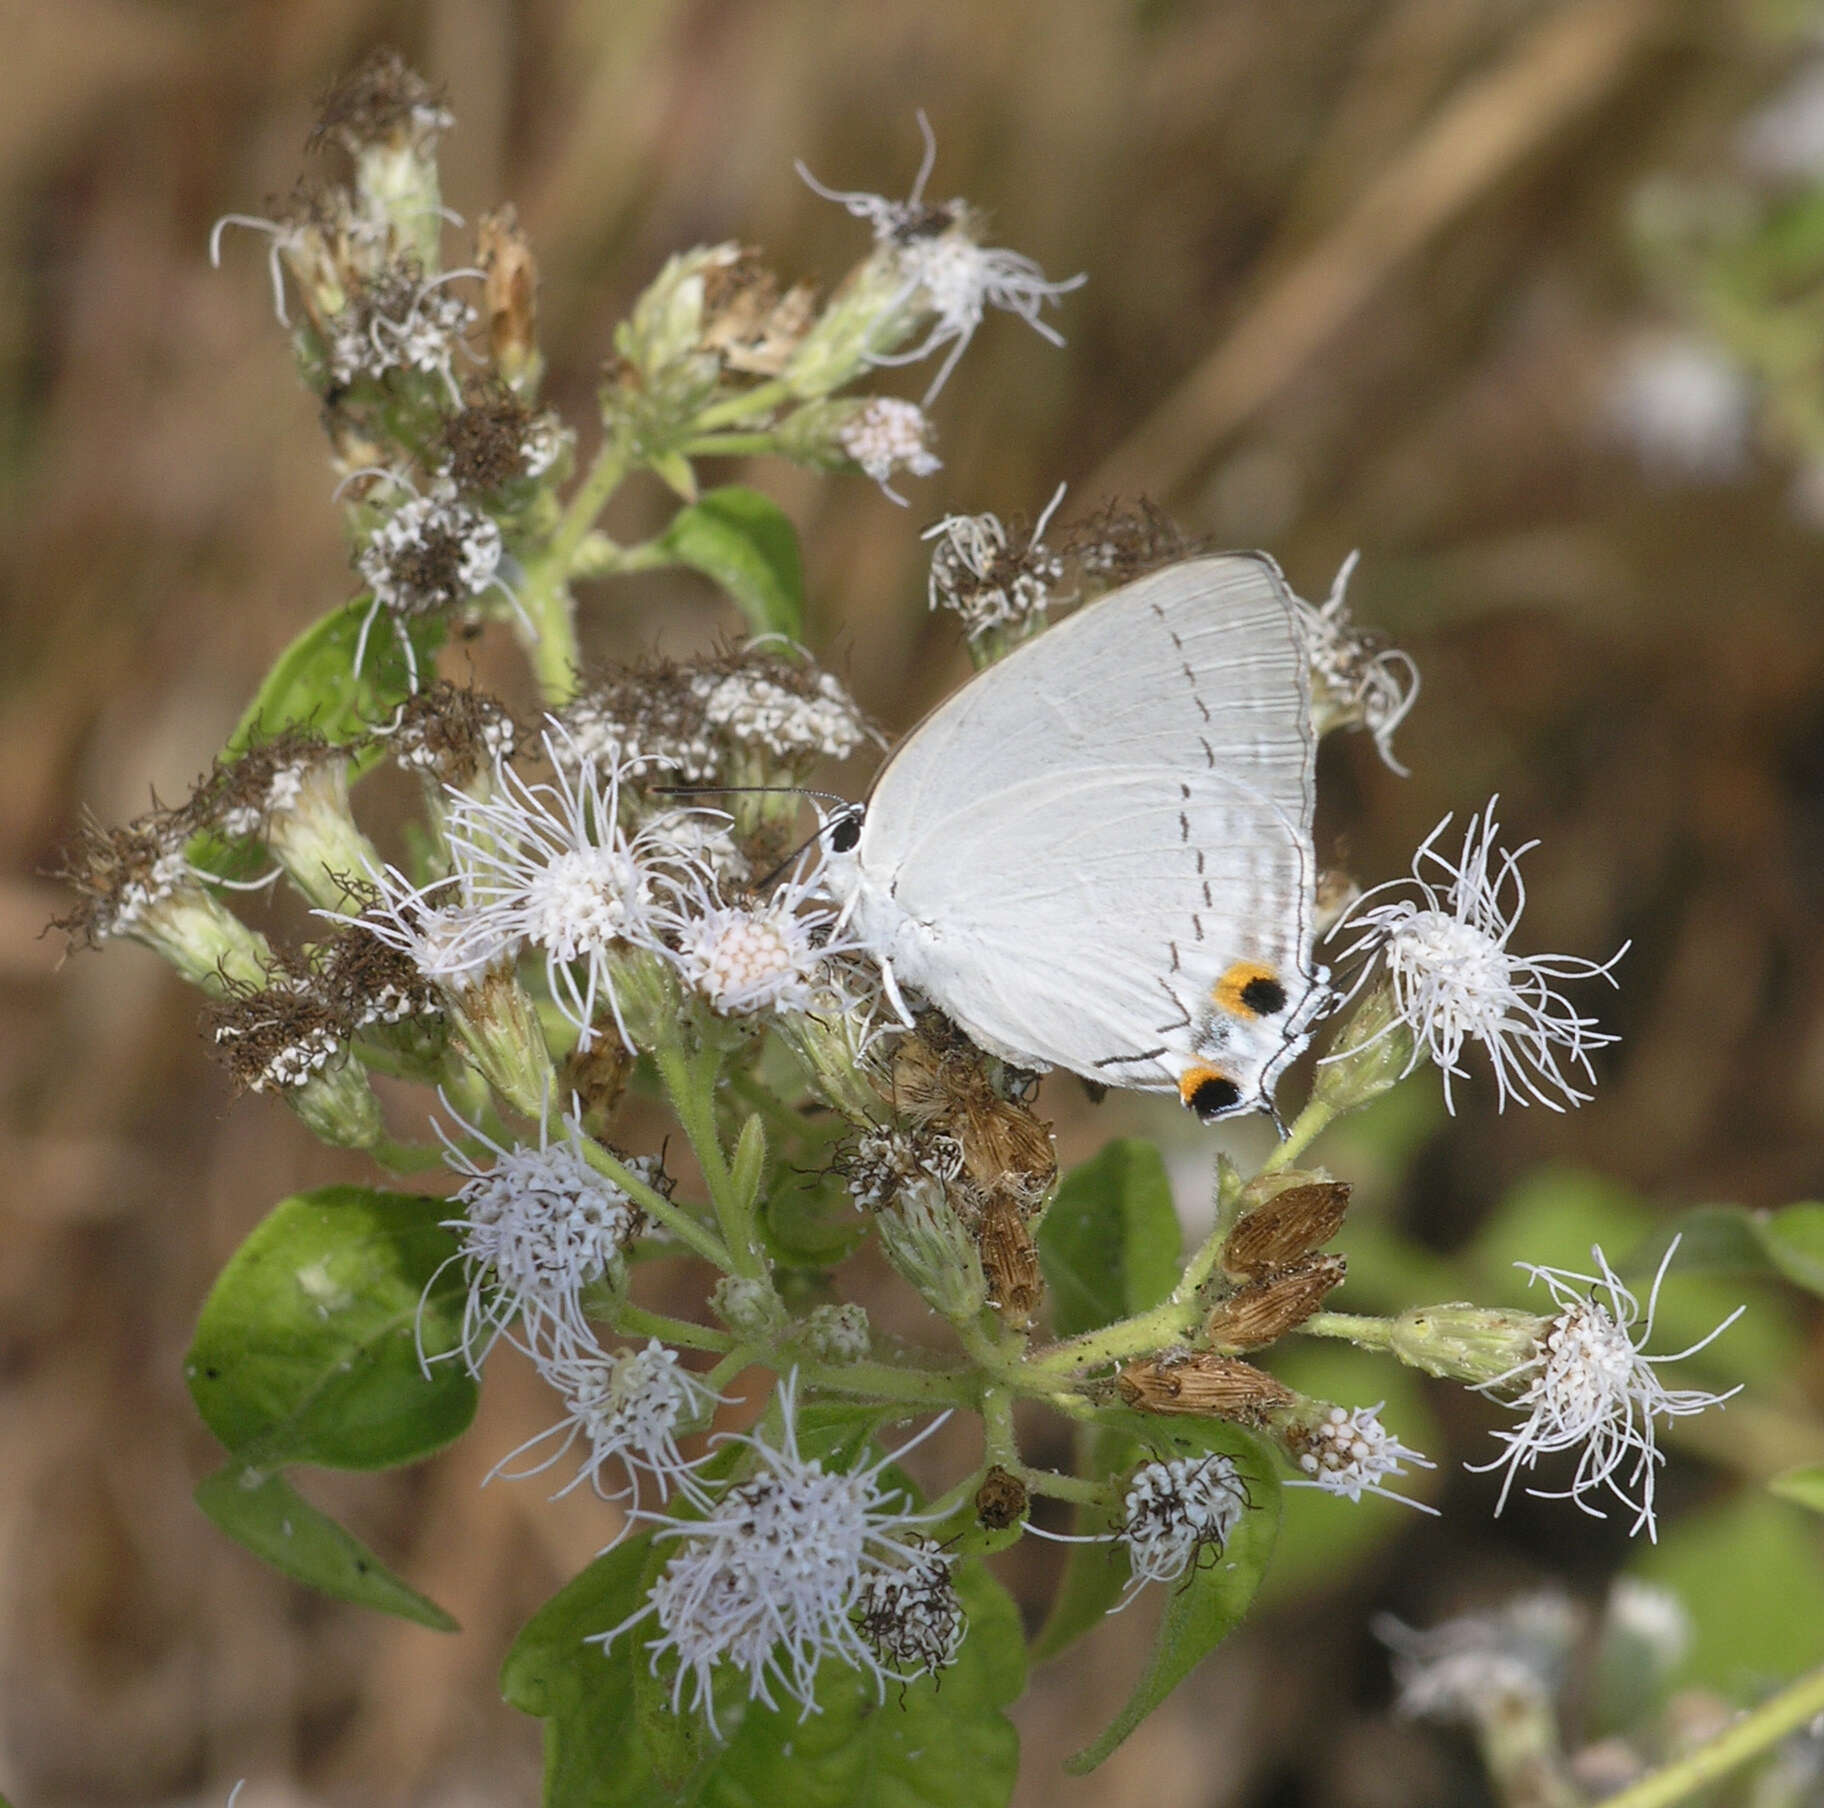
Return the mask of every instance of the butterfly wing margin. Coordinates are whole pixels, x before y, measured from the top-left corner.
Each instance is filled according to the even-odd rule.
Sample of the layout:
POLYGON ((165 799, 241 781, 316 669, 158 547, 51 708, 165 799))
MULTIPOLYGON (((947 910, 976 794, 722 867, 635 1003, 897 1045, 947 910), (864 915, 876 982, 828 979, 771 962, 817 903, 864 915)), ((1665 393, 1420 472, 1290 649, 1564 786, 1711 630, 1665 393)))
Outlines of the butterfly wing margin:
POLYGON ((868 800, 863 859, 885 879, 923 834, 943 835, 951 815, 977 802, 1001 774, 1016 782, 1030 774, 1123 765, 1192 766, 1248 772, 1268 757, 1276 805, 1309 825, 1312 803, 1308 675, 1291 599, 1276 565, 1263 554, 1227 554, 1180 563, 1133 582, 1092 603, 974 677, 906 736, 877 776, 868 800))

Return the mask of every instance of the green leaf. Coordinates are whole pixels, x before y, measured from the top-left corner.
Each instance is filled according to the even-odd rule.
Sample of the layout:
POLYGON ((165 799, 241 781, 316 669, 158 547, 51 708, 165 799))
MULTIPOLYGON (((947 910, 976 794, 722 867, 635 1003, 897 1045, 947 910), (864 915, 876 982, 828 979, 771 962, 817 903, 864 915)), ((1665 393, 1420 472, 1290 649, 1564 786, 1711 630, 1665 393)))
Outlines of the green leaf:
MULTIPOLYGON (((1030 1655, 1034 1662, 1050 1661, 1102 1621, 1118 1601, 1132 1574, 1124 1546, 1114 1540, 1069 1546, 1064 1568, 1046 1620, 1032 1643, 1030 1655)), ((1130 1470, 1141 1457, 1141 1445, 1123 1428, 1102 1425, 1081 1429, 1080 1443, 1085 1450, 1076 1473, 1091 1476, 1118 1476, 1130 1470)), ((1079 1507, 1072 1531, 1081 1537, 1107 1534, 1111 1529, 1111 1513, 1091 1507, 1079 1507)))
POLYGON ((1789 1469, 1771 1478, 1768 1485, 1771 1492, 1777 1497, 1806 1508, 1815 1513, 1824 1514, 1824 1464, 1812 1464, 1789 1469))
POLYGON ((1814 1294, 1824 1294, 1824 1203, 1804 1202, 1780 1208, 1759 1222, 1761 1239, 1771 1261, 1788 1280, 1814 1294))
POLYGON ((730 1182, 735 1198, 744 1217, 752 1212, 758 1199, 766 1162, 767 1144, 764 1124, 758 1114, 750 1114, 743 1124, 730 1164, 730 1182))
POLYGON ((788 517, 768 497, 740 485, 714 489, 675 514, 655 543, 672 558, 706 574, 726 590, 742 610, 756 634, 777 633, 797 642, 803 635, 804 585, 796 531, 788 517))
POLYGON ((249 1472, 236 1462, 197 1484, 195 1500, 204 1513, 219 1528, 279 1571, 334 1598, 399 1616, 439 1631, 458 1631, 458 1624, 448 1613, 393 1574, 365 1546, 297 1493, 283 1476, 249 1472))
POLYGON ((1234 1629, 1248 1609, 1270 1562, 1279 1526, 1281 1490, 1271 1457, 1246 1433, 1235 1427, 1213 1423, 1174 1428, 1174 1442, 1189 1449, 1225 1452, 1233 1458, 1246 1485, 1250 1502, 1220 1555, 1197 1564, 1171 1591, 1156 1636, 1152 1656, 1129 1700, 1098 1739, 1066 1761, 1070 1772, 1081 1775, 1101 1764, 1203 1658, 1234 1629))
POLYGON ((1754 1216, 1739 1206, 1702 1206, 1688 1209, 1652 1237, 1644 1252, 1656 1267, 1674 1235, 1680 1239, 1677 1266, 1682 1270, 1759 1274, 1773 1273, 1773 1267, 1754 1216))
POLYGON ((1177 1280, 1181 1264, 1182 1238, 1163 1161, 1154 1145, 1141 1139, 1117 1139, 1065 1176, 1037 1232, 1041 1268, 1052 1301, 1054 1330, 1060 1338, 1083 1334, 1162 1303, 1177 1280))
POLYGON ((1680 1681, 1718 1690, 1731 1698, 1751 1699, 1768 1688, 1824 1660, 1824 1551, 1816 1518, 1792 1505, 1752 1491, 1679 1517, 1662 1528, 1658 1545, 1636 1546, 1628 1572, 1676 1592, 1691 1618, 1695 1635, 1680 1681))
POLYGON ((635 1611, 653 1541, 650 1534, 629 1539, 595 1560, 545 1604, 521 1632, 504 1661, 501 1677, 502 1696, 513 1706, 546 1722, 543 1800, 547 1808, 627 1808, 661 1799, 655 1775, 634 1727, 634 1677, 646 1665, 639 1628, 630 1629, 605 1651, 583 1641, 618 1625, 635 1611))
POLYGON ((349 1469, 377 1469, 417 1460, 448 1444, 466 1428, 474 1413, 478 1388, 457 1350, 465 1292, 454 1236, 438 1224, 450 1207, 441 1199, 336 1185, 292 1197, 277 1205, 228 1262, 204 1305, 185 1375, 200 1414, 242 1467, 276 1469, 299 1461, 349 1469), (425 1374, 419 1350, 437 1360, 425 1374))
MULTIPOLYGON (((308 726, 335 743, 357 739, 376 723, 383 722, 410 692, 410 674, 396 631, 382 610, 368 634, 361 674, 354 677, 354 658, 372 599, 364 594, 324 616, 301 633, 279 656, 228 742, 228 751, 233 755, 289 726, 308 726)), ((441 622, 428 618, 412 625, 411 634, 421 676, 445 633, 441 622)))

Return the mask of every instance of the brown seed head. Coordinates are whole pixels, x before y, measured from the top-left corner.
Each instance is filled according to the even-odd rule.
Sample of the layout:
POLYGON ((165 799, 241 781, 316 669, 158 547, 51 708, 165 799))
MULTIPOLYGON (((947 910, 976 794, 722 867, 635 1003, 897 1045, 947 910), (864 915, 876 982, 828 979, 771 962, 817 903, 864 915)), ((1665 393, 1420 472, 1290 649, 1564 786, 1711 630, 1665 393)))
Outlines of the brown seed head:
POLYGON ((1228 1273, 1242 1279, 1260 1279, 1296 1264, 1326 1243, 1339 1229, 1347 1209, 1351 1190, 1348 1183, 1307 1176, 1273 1175, 1260 1180, 1289 1181, 1265 1197, 1259 1195, 1260 1181, 1251 1182, 1243 1192, 1242 1214, 1225 1246, 1221 1264, 1228 1273))
POLYGON ((1274 1410, 1290 1404, 1297 1396, 1266 1372, 1236 1358, 1208 1353, 1172 1356, 1126 1365, 1116 1381, 1122 1397, 1129 1405, 1146 1412, 1223 1418, 1246 1426, 1260 1426, 1274 1410))
POLYGON ((1242 1286, 1216 1306, 1206 1325, 1206 1339, 1221 1350, 1240 1351, 1264 1347, 1305 1321, 1344 1278, 1347 1264, 1341 1254, 1326 1254, 1242 1286))
POLYGON ((1028 1491, 1020 1479, 999 1465, 993 1465, 988 1470, 975 1496, 975 1505, 978 1521, 987 1529, 996 1531, 1008 1529, 1026 1513, 1028 1502, 1028 1491))

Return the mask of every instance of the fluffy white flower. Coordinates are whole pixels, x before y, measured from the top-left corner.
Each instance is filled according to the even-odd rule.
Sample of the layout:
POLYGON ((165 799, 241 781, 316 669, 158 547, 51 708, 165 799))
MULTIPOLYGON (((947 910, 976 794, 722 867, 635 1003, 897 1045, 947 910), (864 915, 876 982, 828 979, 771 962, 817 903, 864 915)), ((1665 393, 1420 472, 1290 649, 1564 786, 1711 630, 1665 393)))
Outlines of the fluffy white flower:
POLYGON ((1570 1499, 1591 1516, 1607 1517, 1588 1497, 1605 1492, 1635 1512, 1632 1534, 1644 1528, 1656 1539, 1655 1469, 1666 1460, 1656 1444, 1656 1420, 1696 1414, 1733 1396, 1739 1387, 1724 1393, 1669 1389, 1658 1379, 1657 1366, 1684 1359, 1707 1346, 1742 1315, 1740 1307, 1696 1344, 1670 1355, 1646 1356, 1660 1289, 1680 1239, 1673 1238, 1655 1275, 1644 1312, 1636 1296, 1621 1283, 1598 1246, 1592 1250, 1595 1275, 1520 1263, 1532 1282, 1544 1282, 1558 1311, 1530 1359, 1484 1385, 1483 1391, 1507 1395, 1524 1418, 1518 1426, 1494 1434, 1506 1450, 1477 1471, 1506 1470, 1495 1512, 1501 1511, 1521 1470, 1532 1471, 1542 1455, 1572 1449, 1581 1452, 1570 1487, 1561 1490, 1527 1489, 1536 1498, 1570 1499))
POLYGON ((683 812, 655 812, 630 836, 621 823, 621 790, 633 767, 610 753, 599 761, 578 756, 554 719, 542 738, 555 775, 551 782, 530 783, 504 762, 494 768, 492 794, 484 799, 452 791, 445 835, 474 916, 504 942, 526 941, 544 953, 552 997, 579 1033, 579 1048, 592 1046, 597 1003, 605 999, 624 1043, 633 1046, 614 991, 611 965, 617 952, 630 947, 664 952, 658 934, 665 897, 676 887, 708 885, 708 875, 672 831, 683 812))
POLYGON ((928 577, 928 606, 934 610, 944 607, 958 615, 971 641, 990 630, 1019 626, 1034 617, 1043 617, 1054 603, 1070 600, 1056 592, 1065 570, 1063 558, 1044 543, 1043 536, 1066 491, 1060 484, 1022 546, 995 515, 950 515, 925 530, 922 538, 936 542, 928 577))
POLYGON ((1063 335, 1039 317, 1042 306, 1081 286, 1087 278, 1081 274, 1062 282, 1049 281, 1036 261, 1009 249, 983 246, 976 241, 972 211, 959 199, 940 205, 926 202, 923 194, 936 160, 935 136, 922 109, 917 116, 926 149, 912 191, 903 202, 864 192, 835 190, 820 184, 800 161, 797 173, 815 192, 869 223, 877 244, 892 258, 904 301, 914 301, 933 317, 924 339, 906 352, 874 354, 873 362, 884 364, 916 363, 944 346, 951 347, 923 399, 926 407, 939 393, 990 305, 1016 314, 1053 345, 1063 345, 1063 335))
POLYGON ((664 1491, 701 1499, 693 1469, 704 1459, 686 1460, 676 1440, 680 1429, 701 1428, 724 1398, 681 1365, 678 1355, 654 1337, 645 1348, 611 1352, 573 1347, 534 1353, 541 1374, 563 1398, 565 1418, 506 1456, 492 1473, 517 1480, 542 1473, 563 1460, 581 1440, 584 1456, 575 1476, 558 1491, 559 1497, 586 1481, 604 1499, 632 1498, 637 1511, 641 1476, 651 1477, 664 1491), (628 1486, 616 1494, 603 1488, 602 1469, 616 1462, 625 1472, 628 1486), (555 1447, 529 1468, 514 1469, 508 1465, 555 1440, 555 1447))
POLYGON ((620 1272, 624 1251, 640 1230, 642 1215, 627 1194, 589 1166, 582 1152, 580 1123, 568 1114, 561 1120, 567 1139, 553 1144, 544 1125, 538 1147, 497 1144, 458 1118, 465 1135, 491 1152, 495 1159, 483 1166, 436 1124, 451 1169, 467 1177, 454 1196, 465 1212, 443 1223, 457 1235, 460 1261, 468 1283, 459 1347, 468 1368, 475 1374, 496 1341, 518 1319, 520 1346, 541 1359, 561 1358, 594 1348, 594 1337, 581 1303, 586 1289, 620 1272))
POLYGON ((1417 701, 1420 674, 1409 655, 1354 627, 1346 603, 1346 587, 1360 557, 1352 551, 1339 570, 1325 603, 1315 606, 1295 598, 1294 618, 1304 644, 1312 676, 1314 724, 1321 735, 1331 726, 1358 723, 1368 731, 1385 765, 1403 777, 1407 771, 1392 754, 1392 735, 1417 701))
POLYGON ((1589 1052, 1618 1040, 1575 1011, 1554 986, 1565 979, 1609 978, 1628 945, 1601 964, 1571 956, 1519 956, 1507 947, 1526 902, 1518 861, 1536 842, 1509 853, 1496 848, 1495 798, 1468 822, 1460 856, 1454 863, 1435 846, 1452 819, 1447 816, 1426 839, 1413 859, 1412 878, 1380 886, 1365 894, 1337 925, 1360 931, 1342 958, 1377 956, 1393 992, 1398 1017, 1416 1038, 1408 1073, 1427 1054, 1442 1073, 1447 1105, 1454 1109, 1450 1083, 1466 1073, 1460 1061, 1466 1040, 1482 1043, 1494 1069, 1499 1101, 1538 1102, 1557 1110, 1588 1098, 1564 1069, 1572 1065, 1593 1083, 1589 1052), (1417 897, 1385 896, 1408 887, 1417 897))
POLYGON ((1301 1476, 1286 1485, 1311 1486, 1356 1502, 1365 1493, 1381 1494, 1435 1515, 1436 1509, 1393 1492, 1383 1484, 1402 1475, 1407 1462, 1428 1469, 1436 1466, 1421 1454, 1404 1446, 1379 1420, 1380 1405, 1349 1410, 1333 1405, 1315 1425, 1297 1427, 1289 1436, 1301 1476))
POLYGON ((674 906, 664 914, 667 939, 675 950, 674 958, 682 979, 722 1016, 808 1011, 818 997, 825 962, 829 955, 853 951, 859 944, 831 940, 838 911, 815 903, 815 873, 779 884, 769 896, 749 904, 725 904, 710 886, 679 888, 674 906))
POLYGON ((419 886, 390 864, 368 877, 372 892, 356 920, 386 946, 406 955, 424 980, 462 995, 492 971, 512 966, 518 955, 521 938, 504 933, 493 919, 477 912, 472 904, 463 901, 460 879, 454 875, 419 886))
POLYGON ((1123 1522, 1118 1537, 1127 1550, 1134 1583, 1122 1606, 1148 1581, 1174 1582, 1209 1548, 1220 1554, 1247 1505, 1246 1487, 1233 1460, 1220 1452, 1149 1463, 1136 1470, 1125 1493, 1123 1522))
POLYGON ((891 499, 905 507, 905 498, 892 488, 890 480, 896 471, 904 470, 919 478, 940 470, 941 462, 927 446, 928 423, 920 406, 897 398, 873 397, 843 426, 837 438, 842 449, 891 499))
POLYGON ((591 1641, 607 1644, 650 1615, 659 1633, 646 1644, 654 1674, 668 1661, 676 1662, 672 1707, 700 1709, 716 1732, 712 1686, 716 1670, 725 1665, 744 1674, 750 1698, 776 1709, 775 1689, 811 1713, 817 1667, 830 1658, 872 1675, 880 1697, 899 1672, 884 1665, 856 1617, 880 1606, 879 1579, 923 1563, 926 1547, 915 1529, 923 1521, 881 1483, 882 1472, 903 1450, 857 1471, 826 1473, 821 1460, 801 1456, 797 1443, 793 1376, 780 1389, 782 1427, 777 1444, 755 1435, 738 1438, 756 1458, 756 1472, 704 1508, 702 1518, 663 1524, 656 1536, 678 1545, 639 1612, 591 1641))

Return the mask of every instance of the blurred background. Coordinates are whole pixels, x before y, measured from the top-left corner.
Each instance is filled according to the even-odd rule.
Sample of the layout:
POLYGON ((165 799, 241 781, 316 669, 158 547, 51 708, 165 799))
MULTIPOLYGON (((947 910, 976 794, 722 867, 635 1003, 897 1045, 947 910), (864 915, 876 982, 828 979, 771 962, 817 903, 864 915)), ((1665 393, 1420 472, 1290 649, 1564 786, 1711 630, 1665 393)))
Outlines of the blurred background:
MULTIPOLYGON (((1034 514, 1065 480, 1068 516, 1148 495, 1192 531, 1271 551, 1308 597, 1359 547, 1354 612, 1413 652, 1425 679, 1394 777, 1360 738, 1325 747, 1319 853, 1371 882, 1398 874, 1437 819, 1499 794, 1513 840, 1538 838, 1520 947, 1605 957, 1631 937, 1619 990, 1579 998, 1623 1036, 1582 1111, 1494 1110, 1491 1086, 1464 1085, 1450 1119, 1424 1076, 1319 1151, 1359 1191, 1345 1308, 1526 1298, 1514 1258, 1585 1265, 1594 1239, 1619 1260, 1689 1204, 1781 1205, 1824 1185, 1824 14, 1748 0, 1032 0, 735 5, 705 0, 8 1, 0 73, 0 410, 7 576, 0 685, 0 1785, 19 1808, 118 1802, 284 1804, 534 1801, 540 1729, 499 1702, 494 1671, 517 1625, 603 1541, 599 1510, 479 1479, 546 1414, 526 1373, 492 1369, 477 1432, 449 1457, 400 1477, 310 1477, 311 1491, 464 1623, 450 1638, 306 1596, 214 1532, 189 1499, 217 1458, 182 1391, 182 1350, 213 1273, 277 1196, 367 1170, 317 1145, 270 1099, 236 1099, 195 1032, 198 1000, 137 946, 67 957, 42 924, 66 906, 46 872, 82 808, 122 821, 202 772, 278 648, 351 588, 321 436, 272 314, 261 240, 237 236, 210 270, 209 224, 290 192, 320 91, 376 43, 394 43, 449 94, 444 198, 467 216, 512 198, 539 254, 550 395, 590 443, 593 383, 615 322, 671 251, 728 238, 758 246, 781 275, 831 285, 866 248, 866 230, 796 180, 794 157, 831 185, 903 195, 920 158, 915 106, 936 126, 935 198, 964 195, 1052 276, 1089 275, 1055 314, 1066 349, 992 315, 933 410, 944 468, 897 509, 864 480, 745 468, 800 524, 820 653, 894 733, 967 672, 953 621, 926 614, 921 526, 951 510, 1034 514)), ((1684 1682, 1738 1702, 1824 1650, 1824 1584, 1813 1520, 1764 1496, 1768 1473, 1824 1454, 1819 1322, 1795 1294, 1739 1277, 1679 1296, 1693 1325, 1754 1302, 1711 1373, 1750 1390, 1673 1451, 1657 1548, 1559 1502, 1517 1501, 1493 1521, 1492 1407, 1332 1358, 1298 1378, 1367 1404, 1439 1461, 1436 1522, 1387 1503, 1300 1499, 1257 1614, 1099 1774, 1073 1781, 1057 1769, 1141 1661, 1155 1602, 1139 1605, 1036 1679, 1016 1713, 1027 1746, 1022 1804, 1293 1807, 1485 1800, 1468 1744, 1395 1718, 1373 1609, 1424 1622, 1554 1580, 1591 1607, 1623 1569, 1678 1587, 1694 1620, 1684 1682)), ((1176 1113, 1051 1084, 1042 1098, 1068 1160, 1135 1130, 1165 1140, 1188 1218, 1206 1209, 1211 1143, 1176 1113)), ((593 597, 584 632, 605 653, 699 649, 737 618, 683 577, 593 597)), ((1036 1614, 1056 1561, 1030 1541, 1003 1574, 1036 1614)), ((483 644, 482 676, 508 684, 509 658, 483 644)))

